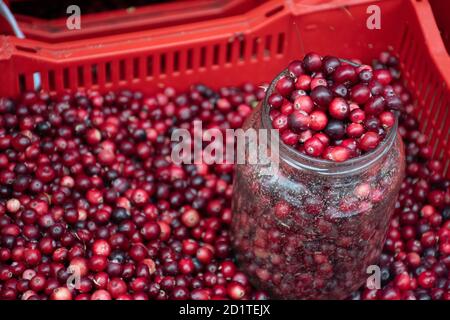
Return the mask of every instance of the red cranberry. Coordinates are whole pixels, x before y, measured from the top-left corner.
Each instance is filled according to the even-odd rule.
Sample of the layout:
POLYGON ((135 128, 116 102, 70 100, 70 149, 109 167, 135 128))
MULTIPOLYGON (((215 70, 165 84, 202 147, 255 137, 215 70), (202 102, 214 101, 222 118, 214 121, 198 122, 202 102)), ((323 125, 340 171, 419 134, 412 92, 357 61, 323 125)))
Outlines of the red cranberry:
POLYGON ((350 157, 350 150, 344 147, 339 146, 336 146, 332 147, 327 147, 324 152, 324 157, 325 159, 337 162, 343 162, 349 159, 350 157))
POLYGON ((325 148, 325 146, 320 139, 316 137, 312 137, 306 141, 304 145, 305 147, 305 151, 308 155, 316 157, 320 156, 323 152, 325 148))
POLYGON ((338 140, 343 138, 345 134, 345 127, 343 123, 343 122, 334 119, 330 119, 324 131, 331 138, 335 140, 338 140))
POLYGON ((339 120, 343 120, 348 117, 350 110, 349 111, 349 106, 345 100, 341 98, 334 98, 330 104, 329 108, 329 112, 332 117, 339 120))
POLYGON ((322 68, 322 58, 319 54, 315 53, 309 53, 304 57, 303 62, 304 66, 307 71, 312 72, 317 72, 321 70, 322 68))
POLYGON ((296 98, 293 105, 293 109, 298 111, 302 111, 308 114, 312 112, 314 105, 313 101, 312 100, 309 96, 301 96, 297 98, 296 98))
POLYGON ((333 98, 333 94, 332 93, 327 87, 323 86, 318 86, 312 90, 310 95, 315 104, 316 104, 321 107, 328 107, 328 106, 331 102, 333 98))
POLYGON ((288 125, 291 130, 295 133, 299 133, 304 130, 309 129, 308 128, 310 124, 311 118, 309 115, 302 111, 294 111, 293 113, 288 116, 288 125))
POLYGON ((278 80, 276 87, 277 92, 283 96, 286 97, 290 96, 295 87, 295 83, 293 79, 293 78, 286 76, 278 80))
POLYGON ((366 85, 362 84, 357 84, 352 88, 351 93, 351 99, 356 103, 361 105, 366 103, 370 97, 371 92, 370 91, 370 90, 366 85))
POLYGON ((245 295, 246 294, 245 289, 243 285, 237 282, 232 282, 228 284, 227 289, 227 293, 230 298, 234 300, 238 300, 242 299, 245 295))
POLYGON ((299 60, 294 60, 288 65, 288 69, 291 74, 296 77, 298 77, 303 74, 305 73, 304 67, 303 66, 303 62, 299 60))
POLYGON ((312 130, 316 131, 320 131, 324 129, 327 125, 328 121, 328 119, 326 115, 323 111, 319 110, 315 110, 317 111, 313 111, 310 115, 310 121, 309 126, 312 130))
POLYGON ((354 67, 350 65, 342 65, 338 66, 333 74, 333 78, 336 83, 352 83, 356 81, 358 76, 354 67))
POLYGON ((375 149, 379 144, 380 142, 380 138, 378 134, 374 132, 366 132, 361 138, 359 143, 359 147, 361 150, 368 151, 375 149))

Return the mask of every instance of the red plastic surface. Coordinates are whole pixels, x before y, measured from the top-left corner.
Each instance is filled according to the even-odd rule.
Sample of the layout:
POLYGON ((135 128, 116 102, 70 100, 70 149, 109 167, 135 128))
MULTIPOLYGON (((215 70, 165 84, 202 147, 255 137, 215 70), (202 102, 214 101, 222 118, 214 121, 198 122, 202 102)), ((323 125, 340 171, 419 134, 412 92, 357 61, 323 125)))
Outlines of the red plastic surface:
POLYGON ((449 54, 450 54, 450 0, 429 0, 434 15, 443 40, 449 54))
MULTIPOLYGON (((215 18, 221 18, 244 13, 268 0, 205 0, 183 1, 178 0, 167 3, 135 7, 98 13, 83 13, 83 4, 80 4, 81 9, 81 30, 68 30, 66 24, 67 16, 48 20, 20 14, 15 15, 22 30, 28 38, 52 43, 84 39, 108 35, 165 27, 215 18)), ((0 24, 0 31, 12 31, 0 24)), ((21 1, 19 0, 12 0, 11 3, 21 1)))
POLYGON ((428 1, 404 0, 290 0, 280 1, 272 0, 241 15, 138 32, 53 44, 7 37, 0 37, 0 94, 13 96, 33 88, 33 73, 37 72, 42 76, 42 88, 52 91, 93 87, 100 90, 112 90, 127 88, 153 91, 161 84, 169 84, 181 90, 191 83, 203 82, 214 87, 237 84, 247 81, 257 83, 268 81, 294 58, 302 57, 307 50, 347 57, 357 57, 368 62, 388 47, 399 55, 407 84, 417 99, 417 110, 422 129, 429 137, 435 155, 446 160, 446 173, 450 178, 450 60, 437 27, 428 1), (380 5, 382 16, 381 30, 369 30, 366 25, 368 5, 380 5))

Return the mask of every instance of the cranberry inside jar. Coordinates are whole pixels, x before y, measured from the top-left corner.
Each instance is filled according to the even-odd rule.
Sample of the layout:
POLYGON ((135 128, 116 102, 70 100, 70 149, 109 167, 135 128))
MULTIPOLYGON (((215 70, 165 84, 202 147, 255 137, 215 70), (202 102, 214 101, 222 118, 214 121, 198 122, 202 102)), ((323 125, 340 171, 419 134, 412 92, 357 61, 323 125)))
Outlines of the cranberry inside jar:
MULTIPOLYGON (((397 131, 397 121, 381 90, 371 93, 369 83, 374 77, 362 77, 361 73, 368 73, 367 69, 354 67, 337 59, 325 58, 310 53, 302 62, 288 68, 275 78, 267 90, 265 99, 254 111, 244 125, 244 129, 272 129, 268 145, 269 153, 256 164, 237 164, 234 187, 232 207, 234 214, 232 226, 234 248, 238 263, 247 272, 255 286, 268 291, 276 299, 344 299, 366 282, 368 267, 378 262, 404 174, 405 162, 403 143, 397 131), (367 126, 364 118, 372 119, 367 126), (382 125, 383 118, 388 125, 382 125), (275 143, 279 148, 271 148, 275 143)), ((382 73, 383 84, 378 83, 383 89, 389 84, 382 73)))

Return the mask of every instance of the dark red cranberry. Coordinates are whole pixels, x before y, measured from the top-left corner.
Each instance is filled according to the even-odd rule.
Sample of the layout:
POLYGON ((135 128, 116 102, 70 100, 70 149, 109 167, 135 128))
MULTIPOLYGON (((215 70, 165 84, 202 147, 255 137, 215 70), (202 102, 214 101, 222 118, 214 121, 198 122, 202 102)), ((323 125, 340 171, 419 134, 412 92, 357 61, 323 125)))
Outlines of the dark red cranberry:
POLYGON ((321 70, 322 68, 322 58, 319 54, 315 53, 309 53, 304 57, 303 62, 304 66, 307 71, 312 72, 317 72, 321 70))

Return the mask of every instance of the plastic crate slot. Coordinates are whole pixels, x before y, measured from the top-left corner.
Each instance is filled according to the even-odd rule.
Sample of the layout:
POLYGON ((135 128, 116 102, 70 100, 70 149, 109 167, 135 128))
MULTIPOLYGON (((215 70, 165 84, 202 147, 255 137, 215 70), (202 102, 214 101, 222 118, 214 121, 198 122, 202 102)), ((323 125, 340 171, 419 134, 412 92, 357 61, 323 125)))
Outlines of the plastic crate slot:
POLYGON ((429 123, 431 119, 431 115, 433 112, 434 101, 436 97, 437 93, 439 89, 439 83, 437 83, 434 77, 432 75, 428 80, 428 81, 430 85, 430 94, 425 97, 423 101, 426 109, 427 120, 429 123))
POLYGON ((126 79, 126 71, 125 60, 120 60, 119 63, 119 81, 125 81, 126 79))
POLYGON ((105 65, 105 83, 107 84, 111 84, 112 82, 111 66, 111 62, 106 62, 105 65))
POLYGON ((259 48, 260 37, 256 37, 253 39, 252 46, 251 56, 252 60, 257 60, 259 48))
POLYGON ((427 107, 429 111, 428 115, 427 120, 423 127, 424 131, 426 132, 428 131, 428 127, 430 126, 429 133, 430 137, 433 137, 433 134, 435 125, 435 121, 431 116, 435 110, 436 104, 436 99, 440 96, 441 92, 440 93, 439 87, 434 80, 432 80, 431 87, 432 94, 430 95, 430 99, 429 103, 426 104, 426 109, 427 107))
POLYGON ((407 37, 409 32, 409 28, 408 24, 404 24, 403 30, 402 33, 400 40, 399 49, 399 55, 402 56, 404 55, 405 45, 407 37))
POLYGON ((246 41, 247 40, 243 37, 239 39, 239 59, 240 61, 244 61, 245 59, 246 41))
POLYGON ((441 96, 437 103, 436 104, 436 112, 434 118, 433 128, 436 128, 436 134, 437 136, 435 140, 435 144, 433 150, 433 155, 436 155, 440 139, 442 139, 444 135, 442 131, 443 124, 446 119, 445 113, 444 98, 444 94, 442 90, 441 91, 441 96))
POLYGON ((207 53, 207 49, 204 45, 200 50, 200 58, 199 65, 201 68, 205 68, 206 66, 207 53))
POLYGON ((432 130, 433 130, 437 129, 437 133, 439 136, 443 134, 436 128, 438 128, 439 121, 443 120, 443 119, 439 117, 442 111, 441 107, 442 107, 444 97, 444 93, 441 86, 436 88, 437 93, 436 94, 437 98, 435 102, 431 107, 431 111, 430 118, 432 119, 431 124, 432 122, 432 130))
POLYGON ((78 88, 79 87, 84 87, 84 70, 83 66, 81 66, 77 67, 78 88))
POLYGON ((167 65, 166 61, 167 57, 166 54, 161 54, 159 58, 159 74, 161 75, 165 75, 167 71, 167 65))
MULTIPOLYGON (((446 119, 444 115, 445 111, 444 103, 445 95, 444 91, 442 87, 440 87, 439 92, 440 96, 436 105, 435 112, 431 114, 433 115, 434 113, 434 120, 433 127, 438 128, 440 123, 441 125, 446 119)), ((438 129, 439 136, 443 134, 442 133, 441 129, 438 129)))
POLYGON ((265 38, 264 55, 264 57, 269 58, 270 58, 271 54, 272 40, 272 35, 267 35, 265 38))
POLYGON ((68 89, 70 88, 69 77, 69 70, 68 68, 64 68, 62 72, 62 81, 63 87, 64 89, 68 89))
MULTIPOLYGON (((425 113, 429 112, 424 103, 423 102, 429 93, 430 85, 429 79, 431 78, 431 73, 430 68, 427 68, 424 76, 423 81, 421 81, 422 88, 418 91, 423 96, 424 100, 421 100, 420 103, 421 107, 418 113, 418 118, 423 119, 423 115, 424 111, 425 113)), ((427 117, 425 118, 424 119, 425 121, 429 118, 427 117)))
POLYGON ((133 61, 133 79, 137 80, 138 79, 140 78, 140 59, 138 58, 134 58, 133 61))
MULTIPOLYGON (((441 144, 441 149, 443 152, 446 151, 446 155, 445 153, 441 158, 445 160, 445 165, 446 167, 444 172, 444 176, 448 176, 449 172, 448 172, 450 165, 450 125, 448 121, 446 121, 445 124, 445 128, 444 132, 447 133, 442 137, 441 144)), ((448 116, 448 111, 450 108, 450 103, 448 102, 447 101, 446 108, 446 115, 447 113, 446 120, 448 116)))
POLYGON ((213 66, 217 66, 219 65, 220 51, 220 46, 221 45, 217 44, 213 46, 213 59, 212 64, 213 66))
POLYGON ((232 56, 233 42, 228 42, 226 45, 226 54, 225 61, 228 65, 229 64, 232 62, 232 56))
POLYGON ((193 49, 189 49, 187 50, 186 59, 186 69, 189 71, 193 69, 193 49))
POLYGON ((409 33, 408 34, 405 44, 405 50, 404 55, 401 59, 404 61, 404 65, 406 66, 408 80, 410 87, 411 85, 411 78, 410 78, 412 73, 411 64, 411 59, 413 48, 413 40, 410 38, 409 33))
MULTIPOLYGON (((48 73, 48 86, 51 92, 56 90, 56 82, 55 84, 56 79, 55 75, 55 71, 51 70, 48 73)), ((81 88, 84 85, 80 85, 81 88)))
POLYGON ((423 61, 423 52, 418 45, 415 45, 414 48, 413 56, 412 57, 411 68, 413 76, 413 80, 412 85, 414 86, 414 90, 418 90, 418 85, 420 82, 419 73, 418 75, 419 69, 419 65, 420 61, 423 61))
POLYGON ((284 53, 285 43, 285 33, 280 33, 278 34, 277 49, 277 54, 282 54, 284 53))
POLYGON ((441 156, 440 156, 442 159, 445 150, 450 150, 449 145, 448 147, 449 139, 448 135, 450 134, 450 125, 448 125, 449 121, 449 116, 450 104, 448 101, 443 103, 442 107, 441 107, 444 113, 440 119, 441 119, 441 123, 439 131, 442 133, 441 138, 443 138, 445 134, 447 136, 444 140, 444 148, 441 148, 441 156))
POLYGON ((423 88, 424 80, 428 68, 426 68, 426 63, 424 63, 425 59, 425 54, 422 49, 420 52, 421 54, 420 58, 416 61, 420 61, 420 63, 417 68, 417 80, 418 78, 417 88, 418 92, 421 92, 422 88, 423 88))
MULTIPOLYGON (((443 175, 446 176, 448 175, 449 165, 450 167, 450 161, 447 161, 445 164, 444 171, 443 175)), ((448 156, 450 156, 450 151, 447 153, 449 153, 448 156)))
POLYGON ((24 74, 19 74, 18 79, 19 91, 22 93, 26 91, 27 90, 26 85, 26 78, 24 74))
POLYGON ((32 90, 38 90, 42 89, 42 84, 41 73, 39 72, 34 72, 32 75, 32 81, 33 83, 32 90))
POLYGON ((189 49, 187 50, 186 61, 186 69, 188 70, 192 70, 193 68, 193 49, 189 49))
POLYGON ((92 66, 91 64, 91 81, 92 85, 98 85, 98 66, 97 64, 93 64, 92 66))
POLYGON ((175 51, 173 55, 173 72, 175 73, 179 73, 180 71, 180 53, 179 51, 175 51))
POLYGON ((284 9, 284 5, 280 5, 266 12, 265 15, 267 17, 271 17, 282 11, 284 9))
POLYGON ((146 59, 146 74, 148 78, 149 78, 153 77, 153 56, 148 56, 146 59))
POLYGON ((411 69, 411 65, 409 61, 409 58, 412 50, 411 45, 412 47, 412 39, 411 41, 409 34, 409 30, 406 34, 405 41, 401 50, 400 59, 405 67, 404 71, 405 69, 404 76, 408 83, 409 87, 411 87, 411 74, 412 70, 411 69))

